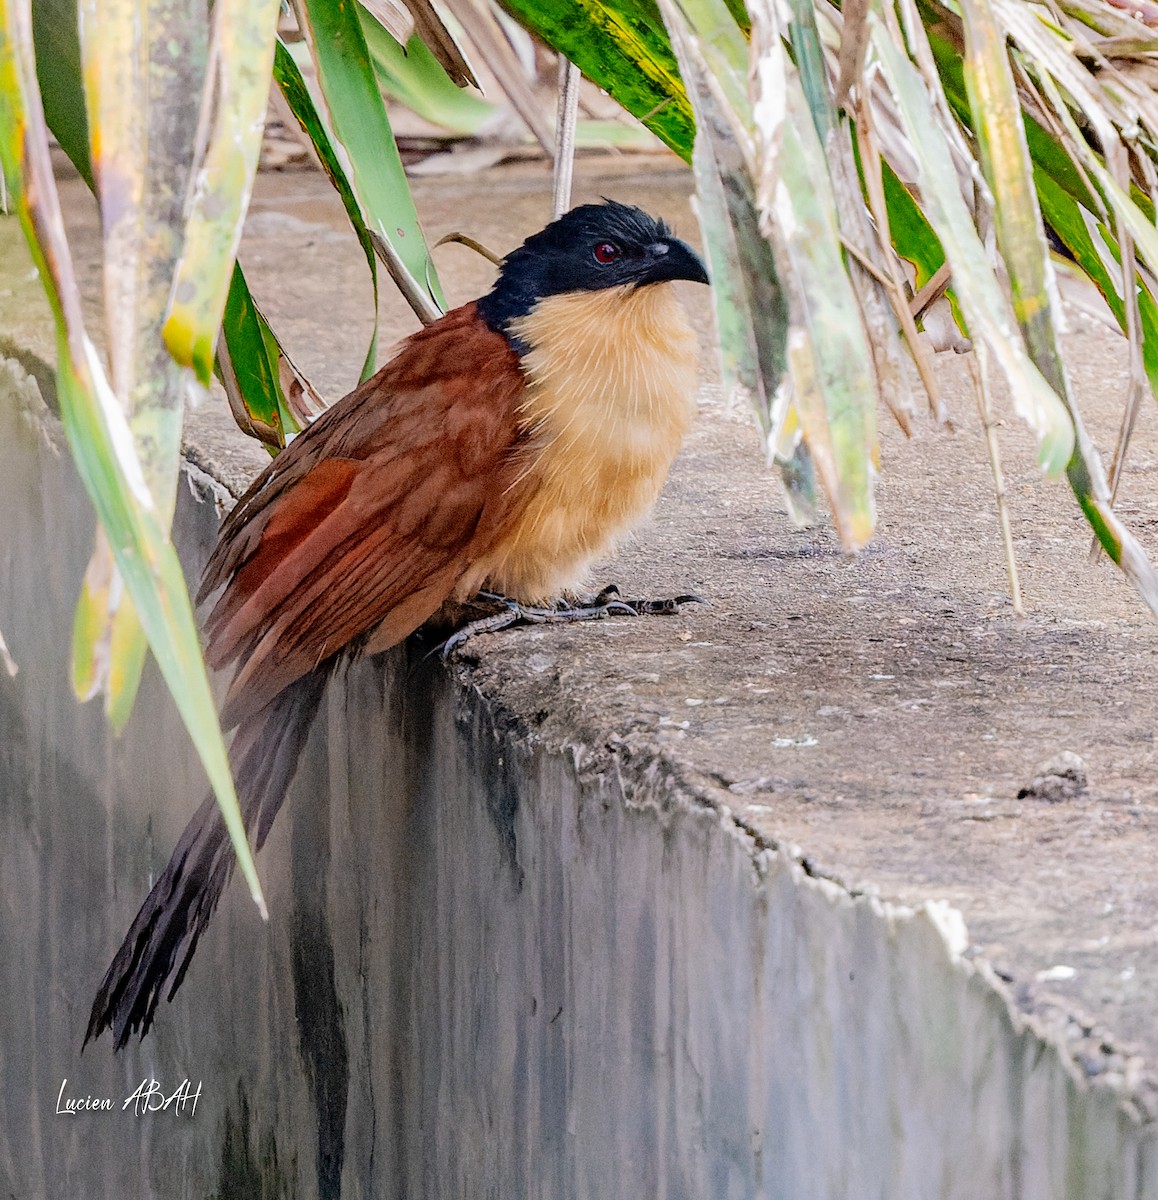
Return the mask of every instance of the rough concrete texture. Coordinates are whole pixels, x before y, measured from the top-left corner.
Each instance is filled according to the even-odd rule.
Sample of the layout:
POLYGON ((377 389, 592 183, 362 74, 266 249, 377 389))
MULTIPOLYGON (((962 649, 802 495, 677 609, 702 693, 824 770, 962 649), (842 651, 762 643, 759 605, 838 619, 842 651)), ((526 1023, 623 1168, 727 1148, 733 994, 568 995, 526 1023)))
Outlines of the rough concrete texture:
MULTIPOLYGON (((1016 421, 1001 431, 1029 617, 1015 620, 1007 598, 984 452, 962 363, 941 364, 955 434, 922 425, 908 443, 882 418, 881 534, 865 553, 849 560, 826 532, 790 528, 745 415, 722 410, 706 350, 703 416, 652 523, 599 575, 638 595, 700 590, 713 604, 672 618, 510 632, 476 640, 450 675, 414 656, 361 665, 331 697, 329 718, 262 865, 277 915, 264 935, 237 890, 158 1034, 116 1066, 104 1046, 75 1057, 91 985, 197 797, 197 776, 158 687, 115 749, 91 710, 74 710, 62 681, 64 629, 89 542, 87 517, 66 469, 33 448, 66 501, 36 500, 28 469, 0 471, 33 513, 11 546, 63 545, 47 613, 29 572, 13 570, 0 604, 0 624, 27 673, 0 684, 7 745, 8 792, 24 799, 4 814, 4 991, 5 1153, 17 1194, 66 1194, 117 1178, 130 1193, 231 1195, 222 1182, 248 1170, 312 1195, 474 1196, 1158 1197, 1155 1085, 1158 884, 1151 665, 1157 646, 1153 621, 1108 564, 1087 562, 1088 531, 1060 484, 1042 480, 1016 421), (189 1127, 101 1125, 99 1166, 51 1109, 62 1076, 85 1077, 84 1091, 119 1088, 145 1070, 206 1076, 207 1107, 189 1127), (1082 756, 1088 782, 1019 795, 1062 750, 1082 756), (86 796, 74 830, 65 792, 86 796), (36 1104, 12 1099, 31 1077, 36 1104)), ((366 273, 323 180, 261 180, 243 256, 253 288, 304 370, 331 396, 350 387, 368 337, 366 273)), ((464 184, 422 183, 417 197, 431 235, 460 227, 503 250, 546 218, 543 175, 521 168, 464 184)), ((1097 441, 1111 444, 1126 380, 1119 342, 1081 320, 1067 339, 1077 392, 1097 441)), ((190 424, 194 460, 235 490, 262 460, 208 404, 190 424)), ((610 193, 664 212, 691 234, 685 174, 638 175, 581 178, 580 200, 610 193)), ((1154 419, 1146 410, 1124 480, 1122 506, 1144 538, 1153 530, 1154 419)), ((454 246, 439 256, 453 302, 483 291, 491 268, 454 246)), ((214 507, 182 502, 189 561, 205 554, 214 507)), ((77 192, 69 209, 81 245, 92 220, 77 192)), ((383 322, 398 335, 411 321, 392 297, 383 322)), ((707 297, 686 292, 707 345, 707 297)))

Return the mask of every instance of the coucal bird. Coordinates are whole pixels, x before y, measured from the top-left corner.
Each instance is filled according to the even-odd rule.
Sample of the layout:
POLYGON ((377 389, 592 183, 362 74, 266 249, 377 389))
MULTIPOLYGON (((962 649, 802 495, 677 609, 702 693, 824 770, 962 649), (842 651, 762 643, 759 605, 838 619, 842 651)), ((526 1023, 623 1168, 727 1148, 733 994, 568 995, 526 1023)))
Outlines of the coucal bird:
MULTIPOLYGON (((484 592, 526 605, 551 604, 582 586, 589 563, 652 508, 695 412, 696 340, 671 283, 709 280, 695 251, 639 209, 610 201, 576 208, 530 238, 503 261, 494 289, 411 336, 380 371, 319 417, 264 470, 226 519, 200 585, 199 604, 221 589, 205 624, 207 661, 216 670, 238 663, 221 715, 225 729, 236 727, 230 755, 247 833, 260 851, 285 796, 329 676, 342 652, 375 653, 396 645, 445 607, 484 592)), ((85 1042, 110 1028, 117 1048, 149 1029, 162 994, 174 995, 234 866, 235 854, 212 796, 200 806, 136 918, 98 989, 85 1042)))

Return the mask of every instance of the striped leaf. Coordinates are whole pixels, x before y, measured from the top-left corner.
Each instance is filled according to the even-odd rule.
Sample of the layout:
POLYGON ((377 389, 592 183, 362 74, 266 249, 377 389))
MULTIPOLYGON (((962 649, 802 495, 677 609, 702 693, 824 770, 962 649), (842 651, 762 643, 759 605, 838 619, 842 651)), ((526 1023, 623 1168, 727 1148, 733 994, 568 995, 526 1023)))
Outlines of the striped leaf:
POLYGON ((57 381, 65 430, 79 473, 104 529, 116 563, 164 677, 200 755, 223 812, 244 875, 263 914, 264 902, 243 826, 181 566, 146 480, 126 415, 85 328, 52 171, 47 134, 28 51, 32 44, 29 0, 2 0, 0 7, 0 159, 9 193, 17 198, 17 210, 54 313, 58 348, 57 381))
POLYGON ((213 371, 214 351, 259 154, 274 49, 279 0, 217 0, 212 10, 214 73, 202 101, 207 114, 208 142, 196 169, 182 255, 173 283, 169 314, 164 327, 164 340, 177 363, 192 367, 199 381, 207 387, 213 371))
POLYGON ((356 4, 335 0, 302 0, 297 7, 298 23, 306 34, 315 65, 329 140, 375 249, 410 306, 425 323, 436 319, 446 308, 431 256, 424 238, 367 47, 356 4))
POLYGON ((655 5, 647 0, 502 0, 504 6, 521 24, 569 60, 685 160, 691 162, 695 132, 695 121, 668 35, 655 5))

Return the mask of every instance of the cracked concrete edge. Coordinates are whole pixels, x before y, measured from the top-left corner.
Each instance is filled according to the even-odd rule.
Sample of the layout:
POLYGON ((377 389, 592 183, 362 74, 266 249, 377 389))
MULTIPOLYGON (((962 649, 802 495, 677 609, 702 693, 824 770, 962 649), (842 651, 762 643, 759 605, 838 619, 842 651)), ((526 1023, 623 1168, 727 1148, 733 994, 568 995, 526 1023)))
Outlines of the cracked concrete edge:
POLYGON ((935 934, 946 959, 965 985, 978 987, 991 994, 1000 1006, 1014 1038, 1028 1032, 1054 1057, 1059 1068, 1076 1088, 1102 1088, 1114 1097, 1130 1120, 1146 1126, 1158 1126, 1158 1071, 1115 1041, 1114 1035, 1070 1001, 1020 987, 981 955, 969 952, 970 941, 963 914, 946 901, 931 900, 916 908, 884 900, 871 890, 850 888, 839 873, 817 866, 800 845, 781 843, 758 832, 730 807, 712 795, 715 785, 709 779, 662 748, 654 746, 641 755, 637 738, 627 759, 613 740, 600 748, 587 742, 554 738, 533 730, 502 696, 488 691, 474 679, 471 665, 457 663, 451 669, 462 696, 472 695, 489 710, 504 736, 570 759, 579 780, 599 782, 612 777, 630 808, 653 812, 663 827, 674 812, 699 810, 713 813, 724 835, 734 838, 751 860, 753 888, 763 889, 771 871, 788 869, 798 887, 815 890, 830 901, 864 906, 889 929, 904 923, 923 922, 935 934))
MULTIPOLYGON (((606 1014, 609 1095, 619 1081, 623 1010, 633 1011, 641 992, 653 995, 662 1028, 674 1008, 687 1018, 656 1067, 655 1103, 662 1113, 687 1062, 696 1095, 720 1099, 710 1114, 685 1101, 709 1130, 725 1111, 728 1130, 746 1122, 773 1158, 754 1153, 746 1168, 769 1189, 751 1194, 971 1198, 981 1194, 1029 1200, 1158 1196, 1158 1141, 1134 1091, 1084 1077, 1055 1032, 1019 1010, 986 966, 962 956, 962 921, 948 906, 903 907, 808 874, 797 850, 759 845, 705 790, 680 778, 679 767, 662 753, 637 755, 629 765, 597 741, 544 737, 460 667, 455 688, 459 728, 468 731, 483 772, 490 744, 526 786, 530 824, 562 821, 575 877, 560 885, 572 901, 559 932, 572 946, 576 904, 592 927, 614 929, 617 944, 592 949, 601 994, 614 997, 606 1014), (630 965, 655 956, 659 973, 645 986, 630 965), (858 1172, 858 1191, 844 1191, 842 1170, 858 1172), (659 947, 639 932, 658 926, 659 947)), ((635 1116, 617 1111, 600 1135, 611 1138, 616 1118, 633 1123, 635 1116)))
POLYGON ((196 501, 211 501, 215 506, 219 517, 223 517, 237 501, 237 496, 203 466, 199 464, 194 456, 187 454, 183 457, 181 468, 182 474, 191 494, 196 501))

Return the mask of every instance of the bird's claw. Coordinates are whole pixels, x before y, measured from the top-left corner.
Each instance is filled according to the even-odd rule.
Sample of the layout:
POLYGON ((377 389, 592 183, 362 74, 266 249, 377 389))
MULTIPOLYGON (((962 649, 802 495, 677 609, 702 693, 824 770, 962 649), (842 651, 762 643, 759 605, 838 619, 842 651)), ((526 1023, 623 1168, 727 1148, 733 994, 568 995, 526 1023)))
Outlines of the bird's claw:
POLYGON ((704 597, 694 594, 686 594, 664 599, 623 599, 616 585, 610 584, 593 597, 585 597, 574 603, 563 598, 550 607, 524 605, 507 597, 492 593, 480 592, 477 597, 486 603, 500 605, 499 611, 470 622, 455 632, 437 650, 444 661, 467 641, 480 634, 496 632, 514 626, 565 623, 602 619, 609 616, 670 615, 678 614, 684 604, 708 602, 704 597))
POLYGON ((609 584, 590 603, 595 606, 614 603, 620 606, 619 612, 625 608, 635 615, 674 615, 679 613, 683 605, 692 603, 703 604, 709 603, 705 597, 695 594, 683 594, 673 597, 658 599, 623 599, 616 584, 609 584))

